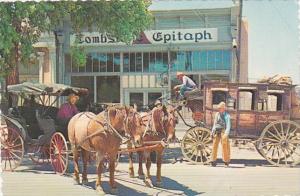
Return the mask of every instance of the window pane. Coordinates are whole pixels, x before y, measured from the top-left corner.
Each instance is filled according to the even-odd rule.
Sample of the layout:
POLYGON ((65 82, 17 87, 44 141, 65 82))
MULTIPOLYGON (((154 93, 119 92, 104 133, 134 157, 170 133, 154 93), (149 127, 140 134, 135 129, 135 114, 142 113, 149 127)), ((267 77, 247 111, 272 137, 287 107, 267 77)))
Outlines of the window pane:
POLYGON ((253 93, 248 91, 242 91, 240 92, 239 93, 239 110, 254 110, 254 104, 253 93))
POLYGON ((135 72, 135 53, 130 53, 130 72, 135 72))
POLYGON ((94 77, 90 76, 72 76, 71 79, 71 85, 76 87, 87 88, 89 93, 88 93, 87 97, 84 98, 87 100, 80 100, 79 103, 80 108, 78 109, 84 108, 84 101, 88 102, 90 99, 93 103, 94 101, 94 77))
POLYGON ((149 54, 150 53, 146 52, 144 53, 143 54, 143 72, 148 72, 149 70, 149 54))
POLYGON ((224 69, 223 63, 222 60, 222 50, 217 50, 216 53, 216 69, 218 70, 222 69, 220 70, 224 69))
POLYGON ((176 65, 177 61, 177 52, 171 52, 170 54, 170 58, 171 70, 173 71, 177 71, 177 63, 176 65))
POLYGON ((75 73, 79 71, 79 67, 75 64, 73 63, 72 58, 71 56, 71 64, 72 72, 75 73))
POLYGON ((216 69, 215 62, 215 51, 208 51, 208 70, 215 70, 216 69))
POLYGON ((207 51, 200 51, 200 70, 207 70, 207 51))
POLYGON ((124 53, 123 58, 123 71, 125 72, 129 72, 129 53, 124 53))
POLYGON ((212 100, 213 108, 217 108, 217 107, 220 102, 225 102, 226 104, 226 98, 227 92, 225 91, 213 91, 212 96, 213 94, 212 100))
POLYGON ((150 106, 154 106, 155 101, 162 96, 162 93, 148 93, 148 105, 150 106))
POLYGON ((112 53, 108 53, 107 56, 107 72, 113 72, 113 54, 112 53))
POLYGON ((223 51, 223 63, 224 69, 229 70, 231 69, 231 57, 232 59, 231 55, 231 51, 227 50, 224 50, 226 51, 223 51))
POLYGON ((91 53, 92 57, 93 65, 93 72, 99 72, 99 69, 100 61, 99 57, 97 53, 91 53))
POLYGON ((135 104, 136 104, 138 108, 136 109, 139 111, 143 105, 143 93, 130 93, 129 97, 130 101, 130 105, 133 106, 135 104))
POLYGON ((282 95, 280 94, 269 94, 268 97, 267 103, 267 107, 268 111, 281 111, 282 109, 282 95))
POLYGON ((120 77, 118 76, 101 76, 97 77, 97 102, 102 103, 119 103, 120 101, 120 77))
POLYGON ((163 68, 163 66, 162 53, 161 52, 157 52, 156 55, 155 66, 155 70, 156 72, 160 72, 163 68))
POLYGON ((92 55, 90 54, 87 55, 86 64, 86 72, 92 72, 92 55))
POLYGON ((180 71, 184 71, 185 69, 185 61, 186 53, 183 51, 179 51, 177 54, 177 70, 180 71))
POLYGON ((136 53, 136 72, 142 72, 142 53, 136 53))
POLYGON ((118 53, 114 53, 114 57, 113 61, 114 63, 114 72, 120 72, 120 54, 118 53))
POLYGON ((152 52, 150 54, 150 61, 149 70, 150 72, 154 72, 155 70, 155 54, 156 53, 152 52))
POLYGON ((192 52, 190 51, 186 51, 185 66, 185 70, 187 71, 191 71, 192 69, 192 52))
POLYGON ((79 67, 79 72, 85 72, 86 65, 82 65, 80 66, 79 67))
POLYGON ((168 70, 168 54, 169 53, 165 52, 163 54, 163 70, 166 71, 168 70))
POLYGON ((106 66, 107 58, 106 54, 101 53, 100 55, 99 53, 100 63, 100 71, 102 72, 106 72, 106 66))
POLYGON ((198 51, 193 51, 192 54, 192 66, 193 70, 200 70, 200 52, 198 51))

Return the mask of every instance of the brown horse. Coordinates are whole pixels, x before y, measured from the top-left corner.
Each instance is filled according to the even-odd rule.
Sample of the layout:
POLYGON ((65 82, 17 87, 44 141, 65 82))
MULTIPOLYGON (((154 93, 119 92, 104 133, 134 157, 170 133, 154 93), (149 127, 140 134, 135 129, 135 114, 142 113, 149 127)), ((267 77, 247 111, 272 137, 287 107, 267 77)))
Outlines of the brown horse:
POLYGON ((137 145, 141 145, 141 137, 142 131, 141 120, 136 112, 132 109, 124 107, 109 107, 107 110, 97 115, 90 112, 84 112, 76 115, 69 121, 68 130, 69 140, 72 146, 72 150, 74 158, 74 179, 79 185, 80 181, 78 161, 79 157, 79 149, 81 150, 83 163, 82 184, 86 184, 88 182, 87 175, 87 164, 90 151, 96 151, 98 164, 97 167, 97 171, 98 177, 96 181, 96 189, 99 193, 104 194, 103 190, 101 187, 101 177, 104 155, 108 158, 109 162, 110 182, 111 190, 113 193, 117 191, 114 179, 115 161, 120 146, 125 132, 130 135, 133 142, 137 145))
MULTIPOLYGON (((168 142, 175 138, 175 127, 178 121, 176 114, 175 108, 171 106, 166 107, 164 106, 158 106, 153 109, 150 113, 145 113, 141 114, 143 119, 144 123, 145 130, 142 138, 143 142, 157 141, 166 140, 168 144, 168 142)), ((144 176, 142 165, 143 159, 145 160, 147 171, 145 178, 145 182, 147 186, 152 187, 152 183, 150 173, 151 162, 149 150, 144 152, 138 152, 139 158, 139 167, 138 172, 139 178, 143 178, 144 176)), ((162 155, 163 157, 164 146, 159 144, 159 147, 155 149, 156 155, 156 162, 157 166, 156 181, 157 186, 162 186, 161 175, 162 155)), ((129 173, 130 177, 134 177, 133 160, 133 153, 129 153, 129 173)))

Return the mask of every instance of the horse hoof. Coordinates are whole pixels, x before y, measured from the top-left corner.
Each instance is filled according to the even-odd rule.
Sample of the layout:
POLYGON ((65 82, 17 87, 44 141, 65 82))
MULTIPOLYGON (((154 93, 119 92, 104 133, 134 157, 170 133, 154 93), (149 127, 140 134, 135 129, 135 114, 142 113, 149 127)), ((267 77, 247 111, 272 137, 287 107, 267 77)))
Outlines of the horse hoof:
POLYGON ((111 188, 110 193, 113 195, 118 195, 118 189, 116 188, 111 188))
POLYGON ((145 179, 145 176, 142 174, 140 174, 139 177, 139 179, 145 179))
POLYGON ((80 179, 78 178, 73 178, 74 185, 80 185, 80 179))
POLYGON ((129 176, 130 178, 134 178, 134 174, 130 173, 129 176))
POLYGON ((145 181, 144 181, 146 186, 150 188, 153 188, 154 187, 152 183, 151 179, 147 178, 149 179, 145 179, 145 181))
POLYGON ((162 188, 163 187, 163 183, 161 182, 156 182, 156 187, 162 188))
POLYGON ((105 193, 102 188, 101 186, 98 186, 97 185, 96 190, 98 194, 99 195, 104 196, 105 194, 105 193))
POLYGON ((83 179, 82 181, 82 185, 87 185, 88 183, 88 179, 83 179))

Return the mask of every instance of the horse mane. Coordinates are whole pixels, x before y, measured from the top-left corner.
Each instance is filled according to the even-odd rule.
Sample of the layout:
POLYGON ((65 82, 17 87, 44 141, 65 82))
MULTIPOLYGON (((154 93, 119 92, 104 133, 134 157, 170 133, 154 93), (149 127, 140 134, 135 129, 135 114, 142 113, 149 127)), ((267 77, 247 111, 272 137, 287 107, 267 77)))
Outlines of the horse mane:
POLYGON ((165 132, 164 131, 163 123, 162 120, 163 122, 163 117, 164 113, 163 108, 154 108, 152 111, 152 125, 155 127, 153 127, 155 131, 165 132))

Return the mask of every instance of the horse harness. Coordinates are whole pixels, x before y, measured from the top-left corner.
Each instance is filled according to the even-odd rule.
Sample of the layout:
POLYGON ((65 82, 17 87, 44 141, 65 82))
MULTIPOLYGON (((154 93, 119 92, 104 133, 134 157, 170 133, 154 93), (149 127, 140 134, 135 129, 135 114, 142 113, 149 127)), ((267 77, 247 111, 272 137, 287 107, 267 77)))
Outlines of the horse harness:
MULTIPOLYGON (((151 118, 148 121, 146 125, 144 124, 146 127, 142 137, 144 138, 146 135, 153 136, 157 136, 162 138, 166 138, 167 137, 165 128, 164 123, 165 121, 169 119, 167 114, 163 111, 162 112, 164 113, 162 121, 159 121, 159 123, 162 128, 162 130, 160 131, 156 130, 156 128, 154 122, 154 112, 152 111, 146 116, 150 116, 151 114, 151 118)), ((167 124, 169 122, 168 120, 167 124)))
MULTIPOLYGON (((105 110, 105 115, 104 122, 100 121, 94 116, 90 116, 86 113, 82 113, 78 118, 83 115, 84 115, 90 119, 89 123, 87 125, 87 129, 85 130, 88 130, 88 126, 89 126, 92 120, 99 124, 104 128, 102 129, 100 129, 93 133, 87 136, 78 146, 80 146, 85 142, 88 140, 90 147, 92 147, 90 139, 95 136, 99 134, 104 132, 105 133, 109 132, 109 133, 113 134, 118 137, 122 141, 119 143, 127 143, 129 139, 130 138, 124 137, 111 125, 109 115, 109 110, 105 110)), ((127 121, 126 121, 128 117, 127 116, 129 115, 126 115, 126 117, 124 121, 129 122, 127 121)), ((125 126, 124 126, 125 128, 127 127, 125 126)))

